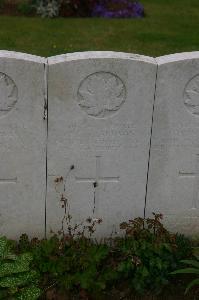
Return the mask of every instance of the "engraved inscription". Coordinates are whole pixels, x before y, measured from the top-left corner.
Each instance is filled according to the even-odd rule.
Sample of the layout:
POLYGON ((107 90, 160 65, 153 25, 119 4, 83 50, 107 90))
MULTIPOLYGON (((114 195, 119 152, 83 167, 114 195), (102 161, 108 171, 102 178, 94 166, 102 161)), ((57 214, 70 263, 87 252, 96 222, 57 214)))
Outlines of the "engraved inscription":
POLYGON ((17 178, 16 177, 14 178, 0 178, 0 184, 3 183, 17 183, 17 178))
POLYGON ((94 192, 94 200, 93 213, 95 213, 99 204, 99 191, 101 183, 105 183, 110 182, 117 183, 119 180, 119 176, 115 177, 102 177, 101 174, 101 156, 96 156, 96 173, 95 177, 77 177, 76 175, 76 180, 79 182, 91 182, 93 186, 94 192))
POLYGON ((193 177, 194 179, 193 195, 192 200, 192 205, 191 209, 196 209, 198 208, 199 198, 199 154, 196 155, 195 171, 193 172, 189 172, 181 171, 179 172, 179 176, 184 177, 193 177))
POLYGON ((187 84, 184 91, 184 103, 187 109, 193 114, 197 116, 198 114, 199 116, 199 75, 197 75, 193 77, 187 84))
POLYGON ((80 85, 78 90, 77 97, 79 106, 89 115, 94 117, 103 118, 111 115, 119 109, 124 102, 126 97, 126 90, 124 84, 120 78, 114 74, 107 72, 97 72, 90 75, 83 80, 80 85))
POLYGON ((79 124, 73 121, 66 129, 64 139, 67 140, 67 148, 73 148, 75 147, 80 148, 83 150, 93 150, 91 149, 100 150, 111 150, 115 149, 115 150, 123 148, 133 148, 137 147, 140 142, 136 136, 136 128, 135 124, 131 122, 125 123, 115 123, 106 128, 101 124, 97 127, 92 126, 92 124, 79 124))

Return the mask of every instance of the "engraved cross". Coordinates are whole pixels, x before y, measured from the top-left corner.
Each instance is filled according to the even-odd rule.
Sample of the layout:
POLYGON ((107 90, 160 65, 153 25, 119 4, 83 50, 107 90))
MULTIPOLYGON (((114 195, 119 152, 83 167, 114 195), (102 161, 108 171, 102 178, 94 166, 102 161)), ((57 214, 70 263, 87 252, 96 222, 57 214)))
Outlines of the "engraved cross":
POLYGON ((119 179, 119 176, 115 177, 102 177, 101 174, 101 156, 96 156, 96 173, 95 177, 77 177, 76 175, 76 180, 79 182, 90 182, 93 184, 94 192, 94 204, 93 213, 97 212, 96 211, 96 205, 100 204, 99 203, 99 194, 100 184, 109 182, 118 183, 119 179))
POLYGON ((196 209, 198 208, 199 198, 199 154, 196 154, 196 161, 195 168, 195 172, 187 172, 181 171, 179 172, 179 176, 184 177, 193 177, 194 179, 193 193, 192 204, 192 209, 196 209))

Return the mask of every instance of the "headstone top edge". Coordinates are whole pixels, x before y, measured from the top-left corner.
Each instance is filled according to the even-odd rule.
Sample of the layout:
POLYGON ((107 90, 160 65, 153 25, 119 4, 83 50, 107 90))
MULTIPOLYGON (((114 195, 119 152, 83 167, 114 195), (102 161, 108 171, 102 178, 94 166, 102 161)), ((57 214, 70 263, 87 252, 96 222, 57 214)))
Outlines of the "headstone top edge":
POLYGON ((199 51, 194 51, 196 52, 185 52, 172 54, 158 57, 156 57, 156 61, 158 65, 158 66, 170 63, 182 61, 197 59, 199 59, 199 51))
POLYGON ((46 58, 34 55, 20 52, 10 51, 4 50, 0 50, 0 58, 8 58, 21 60, 33 62, 44 64, 48 63, 46 58))
POLYGON ((121 52, 107 51, 87 51, 85 52, 77 52, 65 54, 54 56, 48 58, 48 64, 50 65, 73 61, 77 60, 98 59, 104 59, 108 58, 113 59, 122 59, 126 60, 139 61, 153 64, 158 65, 153 57, 130 53, 121 52))

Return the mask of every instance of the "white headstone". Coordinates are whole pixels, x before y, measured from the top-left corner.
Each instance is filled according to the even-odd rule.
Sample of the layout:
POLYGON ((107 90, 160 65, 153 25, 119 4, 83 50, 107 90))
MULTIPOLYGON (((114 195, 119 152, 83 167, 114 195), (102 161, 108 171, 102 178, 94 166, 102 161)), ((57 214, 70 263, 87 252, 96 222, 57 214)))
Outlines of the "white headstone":
POLYGON ((102 218, 103 222, 99 231, 101 236, 105 236, 118 229, 119 223, 144 214, 145 198, 151 127, 156 73, 156 64, 153 58, 129 54, 109 52, 88 52, 60 56, 49 58, 48 87, 49 107, 48 154, 48 183, 47 206, 47 232, 59 230, 64 214, 61 199, 62 195, 67 198, 74 223, 78 223, 87 218, 102 218))
POLYGON ((0 235, 6 235, 10 238, 18 238, 20 234, 25 232, 31 236, 43 236, 45 227, 44 214, 45 216, 45 181, 46 123, 43 119, 44 109, 44 94, 45 90, 44 77, 44 59, 30 55, 19 53, 4 51, 0 51, 0 235))
POLYGON ((199 230, 199 52, 194 53, 187 53, 165 56, 157 58, 158 65, 157 87, 155 103, 154 118, 152 136, 152 142, 149 177, 147 204, 147 216, 151 215, 151 212, 159 212, 163 214, 165 223, 170 230, 182 232, 189 235, 198 234, 199 230))

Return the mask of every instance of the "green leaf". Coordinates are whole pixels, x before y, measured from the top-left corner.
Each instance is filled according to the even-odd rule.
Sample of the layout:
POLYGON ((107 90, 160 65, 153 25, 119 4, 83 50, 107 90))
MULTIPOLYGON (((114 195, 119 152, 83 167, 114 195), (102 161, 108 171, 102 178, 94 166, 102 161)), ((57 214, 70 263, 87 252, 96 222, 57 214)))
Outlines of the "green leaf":
POLYGON ((23 288, 15 297, 16 300, 37 300, 41 294, 41 289, 38 288, 34 286, 31 287, 23 288))
POLYGON ((144 266, 143 268, 142 266, 141 273, 143 277, 147 277, 149 274, 149 273, 146 267, 144 266))
POLYGON ((5 277, 1 279, 0 280, 0 286, 5 288, 6 287, 15 287, 25 285, 33 281, 37 278, 37 272, 35 271, 29 271, 31 272, 27 272, 20 274, 18 274, 14 276, 5 277))
POLYGON ((190 274, 188 273, 193 274, 199 274, 199 269, 193 268, 186 268, 178 270, 177 270, 173 272, 169 273, 173 275, 174 274, 190 274))
POLYGON ((12 248, 11 242, 4 237, 1 237, 0 240, 0 299, 9 299, 30 300, 34 300, 38 299, 41 293, 41 290, 35 286, 31 286, 38 283, 38 272, 30 270, 30 263, 33 259, 32 254, 28 253, 24 253, 18 256, 11 252, 12 248), (25 288, 24 285, 32 285, 25 288))
POLYGON ((192 282, 191 280, 191 284, 190 282, 185 291, 185 294, 189 293, 188 292, 193 286, 198 285, 199 285, 199 278, 194 279, 192 282))
POLYGON ((29 265, 23 265, 11 263, 2 263, 4 264, 0 265, 0 278, 6 276, 11 275, 17 273, 25 272, 29 270, 29 265))
POLYGON ((11 262, 7 262, 1 263, 0 268, 0 277, 2 277, 17 273, 25 272, 29 270, 29 266, 30 262, 32 259, 32 255, 28 253, 21 254, 23 255, 18 256, 16 260, 11 262))
POLYGON ((16 255, 12 253, 8 253, 4 258, 4 259, 11 260, 16 260, 17 259, 17 255, 16 255))
POLYGON ((182 260, 180 261, 186 264, 191 265, 199 269, 199 261, 195 260, 182 260))

